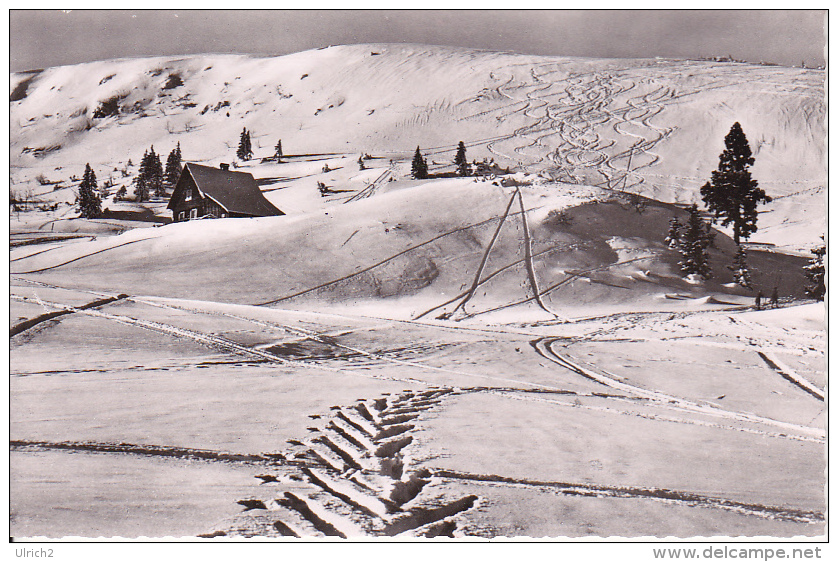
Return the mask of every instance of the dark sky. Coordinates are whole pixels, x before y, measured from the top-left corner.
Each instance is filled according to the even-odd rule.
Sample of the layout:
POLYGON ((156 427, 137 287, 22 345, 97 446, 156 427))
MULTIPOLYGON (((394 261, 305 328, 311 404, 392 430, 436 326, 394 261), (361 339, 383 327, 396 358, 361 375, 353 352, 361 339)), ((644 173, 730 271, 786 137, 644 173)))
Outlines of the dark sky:
POLYGON ((767 61, 785 65, 823 65, 825 14, 823 10, 492 10, 425 10, 300 10, 296 11, 98 10, 10 10, 10 68, 15 71, 120 57, 204 53, 286 54, 333 44, 403 42, 459 46, 534 54, 603 57, 693 57, 725 55, 754 62, 767 61))

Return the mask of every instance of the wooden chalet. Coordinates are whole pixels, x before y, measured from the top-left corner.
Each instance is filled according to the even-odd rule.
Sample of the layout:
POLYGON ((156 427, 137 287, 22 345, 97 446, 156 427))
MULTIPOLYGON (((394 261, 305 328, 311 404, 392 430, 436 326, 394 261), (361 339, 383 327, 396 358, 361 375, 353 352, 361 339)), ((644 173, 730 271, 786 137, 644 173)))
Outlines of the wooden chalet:
POLYGON ((273 206, 264 196, 250 173, 230 171, 224 163, 219 169, 192 163, 186 163, 176 184, 167 208, 173 211, 173 223, 201 218, 243 218, 285 215, 282 211, 273 206))

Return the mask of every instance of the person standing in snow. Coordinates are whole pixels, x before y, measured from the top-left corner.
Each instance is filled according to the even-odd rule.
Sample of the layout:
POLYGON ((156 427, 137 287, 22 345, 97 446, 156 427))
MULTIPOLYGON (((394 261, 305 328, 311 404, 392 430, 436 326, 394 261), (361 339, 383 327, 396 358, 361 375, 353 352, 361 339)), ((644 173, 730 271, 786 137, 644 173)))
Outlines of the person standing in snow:
POLYGON ((755 307, 757 310, 761 310, 761 306, 763 295, 762 291, 760 289, 757 294, 755 298, 755 307))

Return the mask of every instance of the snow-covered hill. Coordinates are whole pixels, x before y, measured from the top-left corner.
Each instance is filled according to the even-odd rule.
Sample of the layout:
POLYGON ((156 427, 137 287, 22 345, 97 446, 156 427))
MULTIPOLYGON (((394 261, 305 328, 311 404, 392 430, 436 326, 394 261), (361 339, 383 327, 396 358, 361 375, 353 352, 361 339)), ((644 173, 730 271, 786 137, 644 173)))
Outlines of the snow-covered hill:
MULTIPOLYGON (((162 296, 255 305, 326 307, 344 306, 403 317, 473 317, 510 320, 585 317, 605 309, 636 310, 678 310, 699 306, 751 304, 754 293, 731 284, 733 274, 728 269, 737 250, 731 239, 719 233, 710 252, 713 279, 695 285, 682 278, 678 265, 679 254, 663 243, 671 216, 686 222, 686 211, 675 206, 643 199, 641 204, 628 196, 600 188, 547 182, 516 186, 502 184, 523 183, 532 176, 515 175, 496 182, 454 178, 424 182, 389 182, 374 196, 346 204, 333 204, 325 209, 275 217, 189 221, 52 247, 25 246, 13 252, 12 274, 36 274, 39 280, 59 284, 71 276, 77 286, 96 291, 162 296), (532 298, 536 291, 528 279, 529 263, 536 278, 541 303, 532 298), (526 225, 520 209, 526 208, 526 225)), ((765 252, 748 252, 754 285, 766 294, 777 285, 782 296, 803 297, 803 258, 765 252)))
POLYGON ((825 229, 823 72, 742 64, 668 60, 586 60, 417 46, 363 45, 331 48, 275 58, 212 55, 99 62, 12 75, 11 189, 29 200, 10 214, 10 535, 17 537, 465 537, 820 537, 825 531, 825 336, 822 303, 802 303, 806 258, 784 250, 807 248, 825 229), (676 251, 664 243, 673 215, 686 222, 686 209, 716 164, 732 122, 740 121, 755 153, 754 177, 775 201, 761 208, 756 240, 783 246, 747 249, 754 290, 733 284, 734 241, 719 231, 709 252, 712 279, 684 278, 676 251), (166 199, 114 202, 116 187, 129 187, 149 146, 164 156, 179 143, 186 161, 232 165, 251 174, 284 216, 167 222, 166 199), (81 220, 71 202, 87 161, 102 183, 112 180, 104 217, 81 220), (469 159, 495 159, 491 174, 456 178, 452 161, 459 140, 466 142, 469 159), (411 159, 418 144, 428 158, 432 178, 411 179, 411 159), (238 163, 235 149, 243 126, 250 130, 256 158, 238 163), (768 297, 777 289, 772 311, 753 306, 758 290, 768 297), (265 162, 281 138, 286 156, 265 162))
MULTIPOLYGON (((662 201, 687 203, 698 200, 698 189, 716 166, 724 137, 734 121, 741 122, 755 155, 754 176, 775 202, 762 208, 759 231, 753 239, 799 249, 816 242, 825 228, 825 120, 823 71, 746 64, 676 60, 603 60, 535 56, 416 45, 357 45, 336 47, 271 58, 218 55, 113 60, 11 75, 11 189, 45 191, 35 180, 37 176, 71 185, 70 176, 79 177, 89 161, 101 178, 111 175, 118 183, 129 159, 136 163, 151 144, 164 155, 179 141, 186 160, 212 163, 232 160, 242 127, 251 131, 256 158, 269 156, 280 138, 286 154, 331 153, 357 155, 363 152, 384 158, 407 159, 419 144, 431 163, 450 164, 457 141, 466 142, 470 158, 492 158, 499 164, 551 177, 566 183, 596 185, 639 193, 662 201)), ((252 166, 256 178, 273 173, 252 166)))

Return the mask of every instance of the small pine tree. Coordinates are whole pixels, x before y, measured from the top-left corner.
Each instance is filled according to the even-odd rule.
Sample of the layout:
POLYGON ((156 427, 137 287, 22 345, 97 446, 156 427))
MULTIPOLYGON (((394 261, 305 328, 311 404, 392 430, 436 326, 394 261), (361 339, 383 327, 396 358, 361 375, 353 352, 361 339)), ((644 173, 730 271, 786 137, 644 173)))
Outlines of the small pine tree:
POLYGON ((705 279, 710 279, 712 275, 708 257, 707 250, 713 240, 713 234, 709 226, 701 217, 696 204, 694 204, 688 209, 689 219, 682 233, 679 248, 682 258, 679 265, 684 276, 696 274, 705 279))
POLYGON ((683 226, 677 217, 673 217, 669 223, 669 228, 667 236, 664 240, 668 247, 674 249, 678 249, 680 244, 681 230, 683 226))
POLYGON ((428 179, 428 168, 427 161, 422 156, 419 146, 417 146, 412 163, 412 175, 414 179, 428 179))
MULTIPOLYGON (((805 274, 810 283, 806 286, 805 291, 806 296, 820 301, 824 300, 826 291, 825 278, 825 270, 824 257, 826 253, 826 246, 823 244, 811 250, 813 256, 804 268, 805 274)), ((820 237, 824 240, 823 236, 820 237)))
POLYGON ((462 177, 470 176, 472 172, 471 167, 466 156, 466 148, 463 141, 459 141, 458 147, 454 162, 457 168, 457 174, 462 177))
POLYGON ((127 189, 123 184, 117 191, 114 197, 114 201, 122 201, 126 198, 127 194, 127 189))
POLYGON ((282 146, 282 142, 280 138, 275 147, 275 152, 274 156, 278 163, 280 161, 283 156, 282 146))
POLYGON ((366 168, 363 157, 363 154, 361 157, 360 155, 358 161, 359 169, 361 170, 365 170, 366 168))
POLYGON ((731 128, 725 139, 726 148, 720 156, 718 169, 711 173, 711 181, 705 184, 700 191, 702 198, 710 212, 714 213, 714 222, 721 218, 723 226, 733 225, 733 241, 738 245, 742 238, 747 239, 756 231, 757 213, 756 208, 759 203, 768 203, 772 199, 757 187, 757 181, 751 178, 749 167, 755 163, 746 137, 737 121, 731 128))
POLYGON ((238 148, 236 153, 238 158, 246 161, 250 159, 253 154, 251 144, 250 134, 245 127, 240 136, 240 140, 238 148))
POLYGON ((80 214, 81 218, 95 218, 101 215, 101 201, 97 193, 97 181, 95 175, 88 162, 86 166, 82 181, 79 186, 78 199, 80 214))
POLYGON ((167 159, 165 173, 165 183, 169 188, 174 187, 178 180, 181 172, 182 162, 182 156, 179 141, 175 149, 171 151, 167 159))
POLYGON ((750 275, 750 271, 747 262, 747 256, 744 247, 740 245, 737 250, 733 265, 728 267, 733 273, 734 282, 741 286, 749 289, 753 289, 752 281, 750 275))

